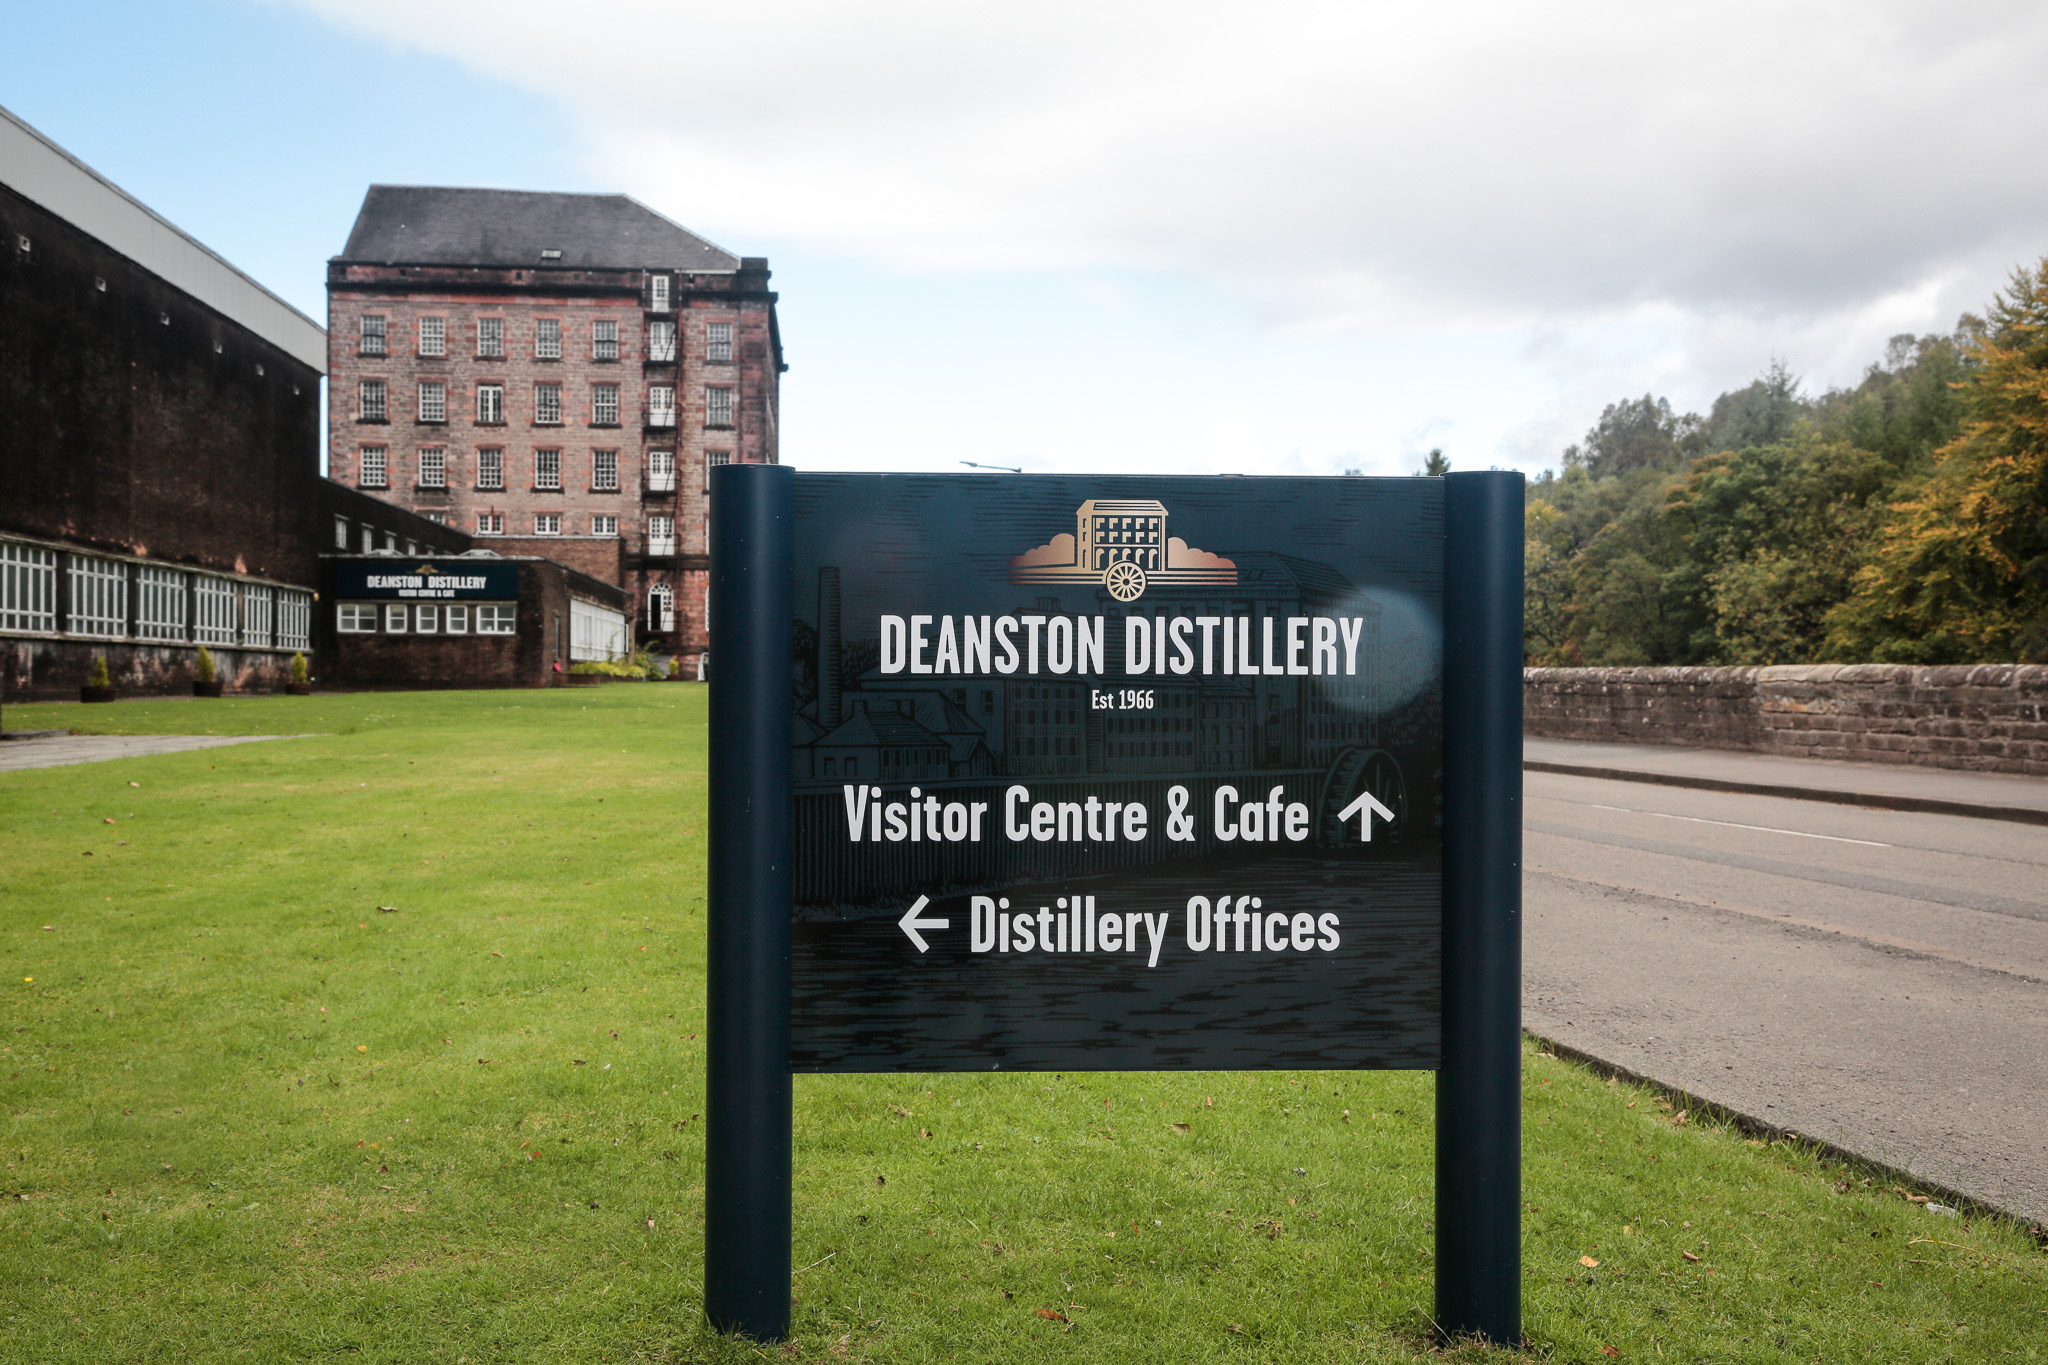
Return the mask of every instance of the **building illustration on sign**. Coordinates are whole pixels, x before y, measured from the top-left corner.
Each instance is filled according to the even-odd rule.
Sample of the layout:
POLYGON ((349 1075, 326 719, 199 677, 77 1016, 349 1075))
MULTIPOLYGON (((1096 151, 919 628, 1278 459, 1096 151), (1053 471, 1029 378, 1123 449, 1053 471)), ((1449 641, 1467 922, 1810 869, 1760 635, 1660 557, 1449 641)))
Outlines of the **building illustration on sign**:
POLYGON ((1188 546, 1182 539, 1166 536, 1167 508, 1154 499, 1088 499, 1077 508, 1075 534, 1058 534, 1048 543, 1011 558, 1009 578, 1012 583, 1099 583, 1116 602, 1134 602, 1153 584, 1230 586, 1238 580, 1234 560, 1188 546))

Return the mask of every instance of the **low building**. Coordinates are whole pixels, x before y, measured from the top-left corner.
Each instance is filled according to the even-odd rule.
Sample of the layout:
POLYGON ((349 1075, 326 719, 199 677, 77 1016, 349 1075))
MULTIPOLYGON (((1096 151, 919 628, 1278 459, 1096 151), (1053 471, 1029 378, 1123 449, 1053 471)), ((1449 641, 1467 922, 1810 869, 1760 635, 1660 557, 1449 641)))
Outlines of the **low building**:
POLYGON ((453 555, 329 555, 322 558, 322 605, 315 632, 325 685, 372 688, 546 686, 560 681, 576 662, 615 659, 631 651, 628 596, 624 589, 541 557, 500 555, 486 548, 453 555))
POLYGON ((291 656, 310 647, 318 547, 320 388, 327 355, 324 329, 5 110, 0 108, 0 684, 8 697, 75 696, 101 658, 119 691, 188 691, 204 646, 230 688, 269 688, 286 681, 291 656))

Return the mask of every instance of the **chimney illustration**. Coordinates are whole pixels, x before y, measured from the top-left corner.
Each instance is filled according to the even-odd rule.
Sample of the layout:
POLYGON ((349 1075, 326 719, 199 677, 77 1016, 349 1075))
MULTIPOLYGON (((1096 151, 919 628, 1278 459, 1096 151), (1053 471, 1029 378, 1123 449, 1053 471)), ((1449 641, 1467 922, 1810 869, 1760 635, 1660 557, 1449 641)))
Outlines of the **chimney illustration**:
POLYGON ((817 641, 818 723, 827 733, 842 723, 841 595, 840 572, 836 566, 826 566, 819 569, 818 584, 817 641))

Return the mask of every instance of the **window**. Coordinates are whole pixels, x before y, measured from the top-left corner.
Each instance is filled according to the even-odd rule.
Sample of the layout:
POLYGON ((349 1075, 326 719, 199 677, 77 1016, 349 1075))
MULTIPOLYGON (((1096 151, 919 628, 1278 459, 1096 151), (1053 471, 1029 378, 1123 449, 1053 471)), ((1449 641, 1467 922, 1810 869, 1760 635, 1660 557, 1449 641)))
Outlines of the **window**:
POLYGON ((559 383, 536 384, 535 391, 535 422, 539 424, 561 424, 561 387, 559 383))
POLYGON ((56 554, 52 551, 12 544, 0 544, 0 630, 56 632, 56 554))
POLYGON ((648 342, 648 361, 660 363, 673 363, 676 359, 676 324, 670 320, 654 320, 649 323, 648 342))
POLYGON ((539 535, 560 535, 561 516, 556 513, 536 513, 534 520, 534 534, 539 535))
POLYGON ((407 633, 409 609, 405 604, 391 603, 385 605, 383 615, 385 633, 394 634, 407 633))
POLYGON ((386 354, 386 317, 382 315, 362 315, 359 320, 359 354, 367 356, 382 356, 386 354))
POLYGON ((194 622, 193 637, 197 643, 231 645, 236 641, 237 590, 233 581, 196 574, 193 579, 194 607, 194 622))
POLYGON ((476 606, 476 633, 509 635, 515 632, 516 605, 508 603, 487 603, 476 606))
POLYGON ((559 319, 536 319, 535 348, 536 357, 542 359, 559 359, 561 355, 561 324, 559 319))
POLYGON ((712 363, 730 363, 733 358, 732 350, 733 330, 731 323, 710 323, 707 328, 706 361, 712 363))
POLYGON ((447 487, 446 472, 446 457, 444 447, 422 447, 418 455, 418 483, 421 488, 440 489, 447 487))
POLYGON ((647 459, 647 491, 662 493, 675 491, 675 456, 673 451, 649 451, 647 459))
POLYGON ((274 589, 257 584, 244 584, 242 590, 242 619, 241 644, 250 647, 267 648, 272 645, 273 639, 276 594, 274 589))
POLYGON ((372 633, 376 630, 377 610, 373 604, 361 603, 341 603, 337 611, 337 630, 341 633, 372 633))
POLYGON ((444 632, 450 634, 467 634, 469 626, 469 609, 466 605, 452 604, 444 607, 444 632))
POLYGON ((440 622, 440 610, 438 606, 422 604, 416 607, 414 612, 415 632, 421 634, 439 634, 440 622))
POLYGON ((649 310, 656 312, 667 312, 670 308, 670 278, 665 275, 651 276, 649 283, 649 310))
POLYGON ((653 427, 662 428, 673 427, 675 423, 675 391, 673 386, 657 385, 650 387, 648 394, 648 424, 653 427))
POLYGON ((187 612, 188 576, 182 572, 151 565, 139 567, 137 578, 136 633, 138 638, 151 641, 182 642, 187 638, 187 612))
POLYGON ((359 383, 359 420, 366 422, 383 422, 387 420, 387 394, 385 380, 364 380, 359 383))
POLYGON ((476 516, 477 534, 502 534, 504 529, 503 514, 499 512, 478 512, 476 516))
POLYGON ((310 629, 312 602, 312 594, 288 589, 281 589, 278 594, 276 643, 279 648, 303 651, 310 647, 310 629))
POLYGON ((504 486, 503 448, 491 447, 478 448, 476 487, 481 490, 502 490, 504 486))
POLYGON ((598 384, 593 386, 592 397, 593 424, 604 426, 618 425, 619 419, 619 386, 615 384, 598 384))
POLYGON ((675 518, 663 515, 649 517, 647 553, 651 555, 672 555, 676 553, 675 518))
POLYGON ((596 491, 616 491, 619 487, 618 454, 617 450, 596 450, 592 456, 592 488, 596 491))
POLYGON ((710 428, 729 428, 734 425, 733 412, 733 390, 729 387, 711 387, 706 389, 705 425, 710 428))
POLYGON ((592 517, 592 535, 606 537, 616 537, 618 533, 618 519, 617 515, 599 514, 592 517))
POLYGON ((673 632, 675 627, 674 597, 671 588, 666 583, 656 583, 650 590, 648 600, 648 628, 660 632, 673 632))
POLYGON ((561 452, 556 449, 540 449, 535 452, 533 487, 537 490, 561 490, 561 452))
POLYGON ((616 320, 602 320, 593 322, 592 342, 593 348, 593 359, 603 361, 617 360, 619 356, 618 339, 618 324, 616 320))
POLYGON ((420 514, 428 521, 434 524, 442 526, 448 525, 447 517, 444 513, 432 511, 425 511, 420 514))
POLYGON ((478 323, 477 358, 503 358, 503 319, 496 317, 480 317, 478 323))
POLYGON ((445 318, 436 316, 425 316, 418 320, 418 352, 420 356, 436 357, 445 355, 445 318))
POLYGON ((446 385, 442 382, 421 382, 418 387, 418 420, 423 423, 444 423, 446 419, 446 385))
POLYGON ((711 469, 733 463, 732 452, 725 450, 712 450, 706 452, 705 482, 708 490, 711 469))
POLYGON ((359 453, 359 485, 366 488, 383 488, 387 486, 387 448, 380 446, 364 446, 359 453))
POLYGON ((345 550, 349 547, 350 539, 350 523, 346 517, 335 517, 334 538, 335 548, 345 550))
POLYGON ((124 564, 74 554, 69 556, 69 605, 67 627, 68 633, 104 636, 127 636, 127 570, 124 564))
POLYGON ((476 419, 479 424, 501 424, 504 419, 503 397, 504 389, 502 384, 480 384, 477 390, 476 419))
POLYGON ((365 525, 361 529, 362 553, 370 554, 375 552, 375 543, 376 533, 372 527, 365 525))

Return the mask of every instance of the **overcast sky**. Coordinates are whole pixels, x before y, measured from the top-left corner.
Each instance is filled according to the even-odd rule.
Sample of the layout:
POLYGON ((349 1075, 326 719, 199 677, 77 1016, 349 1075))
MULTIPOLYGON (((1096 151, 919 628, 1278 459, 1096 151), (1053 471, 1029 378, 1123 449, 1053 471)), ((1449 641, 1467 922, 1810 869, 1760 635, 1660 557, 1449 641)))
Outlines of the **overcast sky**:
POLYGON ((2048 8, 2037 4, 1816 3, 1266 4, 760 0, 742 6, 664 0, 187 0, 181 4, 78 0, 11 15, 0 102, 318 319, 324 274, 370 181, 627 192, 733 251, 772 259, 791 369, 784 381, 783 459, 807 468, 947 470, 965 459, 1050 471, 1407 473, 1437 445, 1460 467, 1547 468, 1613 399, 1652 391, 1694 409, 1781 359, 1812 388, 1853 383, 1893 333, 1945 330, 2048 248, 2048 8))

